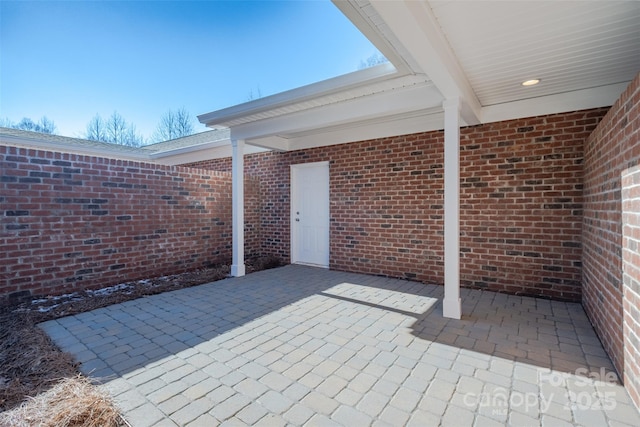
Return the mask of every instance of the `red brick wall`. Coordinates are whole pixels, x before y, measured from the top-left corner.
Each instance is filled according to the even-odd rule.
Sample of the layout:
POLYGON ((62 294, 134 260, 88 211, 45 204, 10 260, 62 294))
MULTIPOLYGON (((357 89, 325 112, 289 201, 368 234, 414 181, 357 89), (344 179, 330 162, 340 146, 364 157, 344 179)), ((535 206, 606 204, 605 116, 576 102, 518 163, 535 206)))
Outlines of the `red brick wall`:
MULTIPOLYGON (((635 167, 640 161, 640 145, 638 135, 640 127, 640 75, 638 75, 613 106, 597 128, 588 139, 585 148, 585 174, 584 191, 585 203, 583 229, 584 248, 583 257, 583 305, 618 372, 627 376, 624 353, 623 312, 624 307, 622 261, 623 244, 622 239, 622 216, 621 177, 625 170, 635 167)), ((640 359, 636 349, 635 360, 640 359)), ((636 403, 640 403, 636 393, 636 403)))
POLYGON ((461 174, 462 178, 461 217, 462 278, 474 285, 524 295, 544 296, 575 301, 579 301, 581 294, 581 247, 583 143, 607 110, 599 109, 496 123, 462 130, 461 174))
MULTIPOLYGON (((141 278, 180 272, 231 260, 231 174, 92 157, 0 146, 0 297, 25 291, 35 294, 55 294, 87 288, 106 286, 141 278)), ((247 182, 247 253, 253 253, 260 234, 256 211, 259 215, 259 185, 254 179, 247 182)))
MULTIPOLYGON (((624 352, 624 379, 625 385, 638 407, 640 407, 640 166, 623 172, 622 183, 623 242, 623 330, 624 352)), ((636 117, 638 117, 637 110, 640 104, 636 103, 636 117)))
MULTIPOLYGON (((461 130, 461 279, 466 286, 527 295, 537 295, 579 301, 581 293, 581 250, 583 146, 585 140, 605 113, 606 108, 469 127, 461 130)), ((330 160, 331 221, 330 267, 334 269, 402 277, 433 283, 443 283, 443 132, 430 132, 284 153, 276 152, 247 155, 245 159, 245 173, 261 178, 263 251, 289 258, 289 165, 299 163, 330 160)), ((231 166, 229 158, 196 163, 190 166, 229 172, 231 166)))

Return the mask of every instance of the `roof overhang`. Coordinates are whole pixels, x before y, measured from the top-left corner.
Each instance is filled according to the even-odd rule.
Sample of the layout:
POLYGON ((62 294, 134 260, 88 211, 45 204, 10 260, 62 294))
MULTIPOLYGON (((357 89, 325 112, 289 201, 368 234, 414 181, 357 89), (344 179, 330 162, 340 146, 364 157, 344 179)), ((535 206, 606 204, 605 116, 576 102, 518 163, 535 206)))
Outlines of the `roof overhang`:
POLYGON ((462 125, 472 125, 612 105, 640 67, 637 52, 640 42, 640 29, 635 18, 640 18, 640 2, 548 2, 522 5, 527 13, 520 13, 520 7, 502 2, 477 2, 358 0, 333 0, 335 4, 391 62, 386 64, 199 116, 199 121, 212 128, 228 128, 232 139, 243 139, 249 145, 278 150, 293 150, 424 131, 443 129, 443 100, 459 99, 462 125), (530 70, 543 69, 551 76, 546 87, 531 90, 520 87, 521 76, 530 70), (565 28, 571 28, 571 46, 582 56, 577 66, 573 58, 564 59, 567 53, 565 28), (479 13, 494 18, 490 26, 475 22, 473 17, 479 13), (554 26, 538 25, 538 18, 554 17, 554 26), (581 74, 574 79, 562 71, 570 69, 581 74), (493 55, 486 58, 481 54, 485 49, 493 55), (530 30, 513 32, 521 26, 530 30), (539 45, 538 40, 548 40, 547 44, 539 45))
MULTIPOLYGON (((210 159, 231 157, 231 139, 224 139, 206 143, 169 150, 150 153, 148 157, 151 162, 167 165, 180 165, 194 163, 210 159)), ((247 147, 244 153, 248 154, 266 151, 265 149, 258 147, 247 147)))
POLYGON ((77 154, 108 158, 137 161, 150 161, 149 154, 145 150, 119 146, 114 146, 110 144, 54 135, 42 134, 36 132, 18 131, 11 129, 4 129, 0 134, 0 143, 4 145, 23 148, 32 149, 53 151, 63 153, 77 154))
POLYGON ((351 95, 336 102, 329 102, 309 108, 302 107, 289 113, 260 120, 242 123, 231 128, 231 134, 233 138, 243 139, 251 144, 281 150, 299 149, 302 141, 306 147, 310 144, 309 137, 314 134, 324 134, 327 138, 332 135, 331 139, 325 139, 321 145, 327 145, 350 141, 346 135, 340 136, 340 131, 371 126, 375 127, 379 133, 390 134, 385 129, 396 120, 403 120, 405 115, 428 115, 439 109, 443 99, 433 85, 423 76, 407 76, 400 78, 387 80, 383 86, 370 85, 366 94, 360 94, 358 90, 347 92, 351 95))
POLYGON ((199 116, 200 121, 213 128, 230 128, 231 139, 243 139, 249 145, 284 151, 350 142, 361 139, 396 135, 400 132, 417 132, 437 129, 441 122, 437 117, 442 111, 443 96, 425 74, 401 74, 392 64, 388 63, 363 70, 222 110, 199 116))
POLYGON ((228 127, 254 120, 268 118, 293 110, 292 104, 302 108, 312 105, 319 105, 317 100, 318 96, 329 97, 333 95, 338 99, 341 93, 363 87, 369 84, 374 84, 385 81, 398 73, 392 64, 388 63, 374 67, 347 74, 273 95, 198 116, 199 120, 203 123, 215 123, 220 126, 228 127))
MULTIPOLYGON (((223 158, 231 156, 231 148, 228 133, 221 135, 210 132, 193 135, 175 140, 142 147, 129 147, 115 144, 21 130, 8 128, 0 128, 0 144, 8 146, 91 156, 114 159, 169 165, 177 165, 193 163, 214 158, 223 158), (190 143, 194 140, 198 143, 190 143)), ((254 153, 266 150, 259 147, 247 147, 245 153, 254 153)))

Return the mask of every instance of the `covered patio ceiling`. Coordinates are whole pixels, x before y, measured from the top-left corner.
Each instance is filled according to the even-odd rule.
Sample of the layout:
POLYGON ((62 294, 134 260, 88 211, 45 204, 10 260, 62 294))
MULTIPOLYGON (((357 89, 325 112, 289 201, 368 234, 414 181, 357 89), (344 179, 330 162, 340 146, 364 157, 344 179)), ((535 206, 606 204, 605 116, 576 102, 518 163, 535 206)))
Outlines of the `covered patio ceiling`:
POLYGON ((334 0, 335 5, 359 28, 390 61, 390 63, 198 116, 201 122, 212 128, 229 128, 233 139, 243 139, 249 145, 286 151, 438 129, 443 129, 443 100, 457 98, 461 103, 461 125, 471 125, 611 105, 640 69, 640 1, 525 1, 513 2, 491 1, 438 1, 334 0), (521 82, 534 78, 542 80, 537 86, 523 87, 521 82))

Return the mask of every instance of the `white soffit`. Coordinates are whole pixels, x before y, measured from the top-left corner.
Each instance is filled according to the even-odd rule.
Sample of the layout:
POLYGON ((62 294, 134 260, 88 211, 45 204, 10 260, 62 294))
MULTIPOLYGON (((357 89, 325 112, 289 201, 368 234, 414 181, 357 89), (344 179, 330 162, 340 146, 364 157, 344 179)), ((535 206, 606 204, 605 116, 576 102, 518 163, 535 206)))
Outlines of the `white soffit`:
POLYGON ((418 111, 357 122, 310 131, 287 135, 286 142, 287 149, 307 149, 316 147, 334 145, 356 141, 382 138, 415 133, 432 131, 441 129, 444 117, 442 110, 440 107, 418 111))
POLYGON ((431 0, 429 4, 440 27, 482 106, 489 106, 571 92, 599 88, 598 95, 602 93, 601 87, 611 86, 612 91, 619 91, 619 84, 631 81, 640 69, 640 1, 453 1, 431 0), (523 89, 521 82, 531 78, 541 79, 541 84, 523 89))

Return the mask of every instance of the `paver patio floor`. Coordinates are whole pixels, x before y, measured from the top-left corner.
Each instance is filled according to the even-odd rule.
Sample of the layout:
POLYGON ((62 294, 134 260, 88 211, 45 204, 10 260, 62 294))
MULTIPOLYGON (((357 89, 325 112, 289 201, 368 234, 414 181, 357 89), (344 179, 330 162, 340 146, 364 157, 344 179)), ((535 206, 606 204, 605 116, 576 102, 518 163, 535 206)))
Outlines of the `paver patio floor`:
POLYGON ((463 320, 443 319, 441 304, 444 288, 413 282, 292 265, 115 305, 40 325, 61 348, 74 354, 86 374, 101 378, 133 426, 289 425, 396 426, 497 426, 501 425, 586 426, 639 426, 640 416, 618 379, 580 304, 574 304, 463 289, 463 320))

